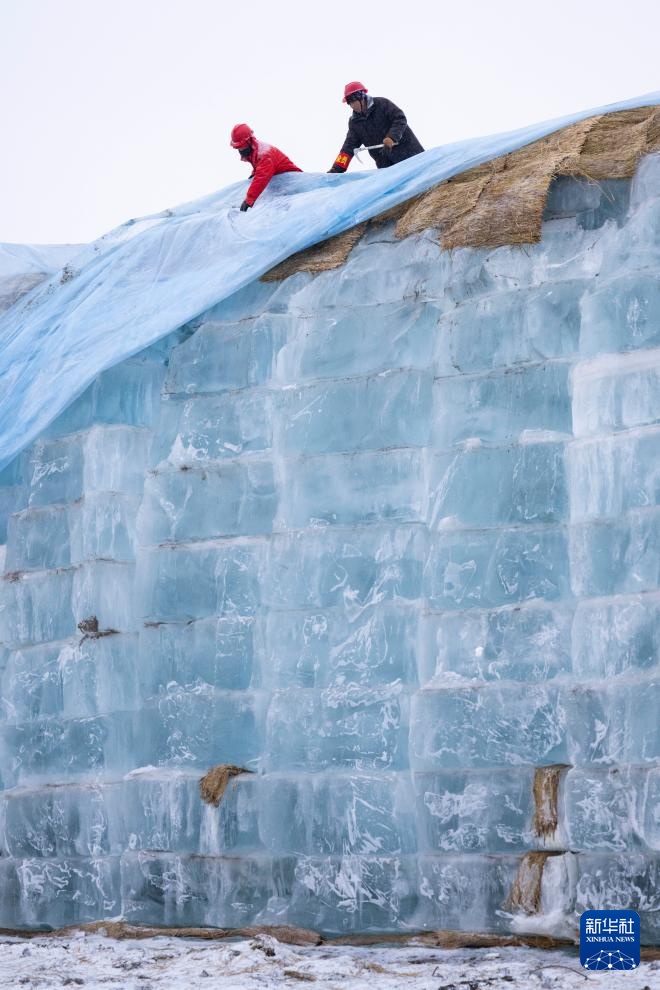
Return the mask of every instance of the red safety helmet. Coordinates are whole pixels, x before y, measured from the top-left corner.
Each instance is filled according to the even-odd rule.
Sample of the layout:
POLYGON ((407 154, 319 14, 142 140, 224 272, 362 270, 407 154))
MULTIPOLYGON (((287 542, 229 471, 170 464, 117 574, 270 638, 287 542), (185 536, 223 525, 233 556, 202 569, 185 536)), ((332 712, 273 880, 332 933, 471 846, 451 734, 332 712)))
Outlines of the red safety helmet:
POLYGON ((247 124, 242 123, 234 126, 231 133, 231 139, 230 144, 232 148, 239 149, 243 148, 249 145, 254 137, 254 132, 247 124))
POLYGON ((355 93, 362 92, 367 93, 368 91, 367 87, 359 81, 351 81, 344 86, 344 93, 343 102, 347 102, 348 97, 355 93))

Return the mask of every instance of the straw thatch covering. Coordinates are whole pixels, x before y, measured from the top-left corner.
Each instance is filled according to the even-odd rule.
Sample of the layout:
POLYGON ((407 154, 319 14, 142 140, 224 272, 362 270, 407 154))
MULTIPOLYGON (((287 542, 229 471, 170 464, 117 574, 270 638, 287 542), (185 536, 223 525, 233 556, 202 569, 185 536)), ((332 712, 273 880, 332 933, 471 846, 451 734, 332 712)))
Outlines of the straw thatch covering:
POLYGON ((241 767, 228 764, 222 764, 214 767, 205 774, 199 781, 200 795, 203 801, 216 807, 219 806, 230 779, 235 776, 253 772, 241 767))
POLYGON ((558 823, 558 796, 560 779, 563 771, 567 769, 566 765, 558 764, 544 767, 536 768, 533 783, 533 793, 535 809, 533 824, 533 830, 536 835, 542 838, 549 837, 555 833, 558 823))
POLYGON ((295 273, 304 271, 313 273, 337 268, 344 264, 353 248, 365 231, 367 226, 364 222, 338 235, 291 256, 263 275, 261 281, 280 281, 295 273))
POLYGON ((504 906, 506 910, 519 911, 531 915, 539 913, 541 905, 543 873, 546 861, 551 856, 561 854, 556 852, 539 851, 526 853, 522 858, 515 878, 504 906))
MULTIPOLYGON (((560 176, 580 177, 595 181, 610 178, 630 178, 643 155, 660 150, 660 107, 654 106, 599 115, 569 126, 515 151, 453 177, 369 222, 375 224, 396 220, 396 237, 403 238, 430 228, 439 229, 441 247, 448 249, 462 247, 495 247, 513 244, 530 244, 540 241, 542 219, 549 187, 553 178, 560 176)), ((319 271, 340 266, 363 232, 365 224, 345 233, 359 232, 352 242, 348 239, 338 244, 345 234, 294 255, 262 277, 267 280, 281 279, 299 271, 319 271)))

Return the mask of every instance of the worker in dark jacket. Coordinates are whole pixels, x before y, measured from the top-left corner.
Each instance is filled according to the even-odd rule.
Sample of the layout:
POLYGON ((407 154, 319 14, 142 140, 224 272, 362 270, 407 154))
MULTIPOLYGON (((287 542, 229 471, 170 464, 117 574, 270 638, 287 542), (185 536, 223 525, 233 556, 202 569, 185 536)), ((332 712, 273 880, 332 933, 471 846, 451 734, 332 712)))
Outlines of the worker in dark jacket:
POLYGON ((369 97, 367 88, 360 81, 352 81, 345 86, 343 102, 347 103, 353 112, 350 118, 346 139, 329 172, 346 172, 355 150, 359 146, 384 145, 369 152, 379 168, 387 167, 420 153, 424 149, 408 125, 405 114, 391 101, 382 97, 369 97))
POLYGON ((286 172, 298 172, 302 171, 282 152, 278 148, 258 140, 255 136, 253 131, 246 123, 235 125, 231 133, 230 145, 239 151, 241 160, 251 165, 253 169, 251 177, 252 180, 240 209, 243 213, 252 207, 257 198, 263 191, 274 175, 286 172))

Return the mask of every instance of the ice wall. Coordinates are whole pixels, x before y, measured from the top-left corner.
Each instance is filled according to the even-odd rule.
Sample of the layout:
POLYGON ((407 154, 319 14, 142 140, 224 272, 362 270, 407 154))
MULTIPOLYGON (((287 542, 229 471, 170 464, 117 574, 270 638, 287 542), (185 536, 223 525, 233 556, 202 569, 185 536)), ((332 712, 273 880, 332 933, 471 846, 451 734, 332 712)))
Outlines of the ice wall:
POLYGON ((658 679, 660 540, 660 156, 646 158, 632 183, 560 181, 551 191, 541 245, 442 253, 432 232, 396 242, 391 227, 372 228, 340 270, 274 284, 253 283, 197 320, 102 375, 0 478, 0 505, 7 532, 0 609, 3 721, 0 725, 0 926, 62 925, 115 916, 154 924, 235 926, 248 923, 294 923, 330 932, 426 929, 566 931, 586 907, 625 907, 640 911, 646 942, 660 936, 660 797, 658 679), (197 780, 210 766, 235 763, 254 771, 233 781, 218 809, 200 801, 197 780))

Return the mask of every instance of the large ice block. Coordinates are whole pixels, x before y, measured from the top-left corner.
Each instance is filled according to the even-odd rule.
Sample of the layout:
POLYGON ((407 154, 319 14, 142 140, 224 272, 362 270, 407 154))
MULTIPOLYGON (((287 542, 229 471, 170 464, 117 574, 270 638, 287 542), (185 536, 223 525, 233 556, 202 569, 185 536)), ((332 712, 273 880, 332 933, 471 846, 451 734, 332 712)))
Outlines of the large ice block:
POLYGON ((571 673, 572 647, 571 642, 573 610, 571 605, 551 606, 537 602, 522 606, 507 606, 496 609, 473 609, 456 612, 451 610, 421 618, 424 648, 420 653, 424 683, 429 681, 438 686, 457 677, 483 681, 500 680, 541 681, 571 673))
POLYGON ((420 597, 423 561, 426 548, 426 534, 420 525, 399 526, 392 524, 350 529, 314 529, 288 534, 275 535, 269 542, 267 563, 263 587, 265 604, 274 609, 313 607, 324 608, 342 604, 348 617, 357 617, 368 607, 382 601, 412 600, 420 597))
POLYGON ((7 720, 18 722, 42 716, 92 716, 116 710, 138 710, 142 703, 138 680, 139 668, 137 636, 128 634, 94 635, 80 635, 75 639, 20 648, 9 653, 4 673, 0 674, 3 702, 7 720))
POLYGON ((647 429, 642 431, 574 443, 568 446, 568 471, 571 496, 571 517, 574 522, 601 517, 620 517, 632 509, 651 507, 660 505, 660 469, 657 456, 660 449, 660 429, 647 429))
POLYGON ((567 704, 559 687, 545 684, 509 684, 500 686, 489 684, 472 688, 462 687, 422 690, 412 697, 410 721, 411 764, 417 771, 425 770, 533 765, 549 765, 567 762, 567 704))
POLYGON ((564 445, 560 443, 529 443, 494 449, 468 445, 460 451, 436 455, 429 459, 428 480, 430 491, 429 526, 436 529, 451 525, 472 526, 491 526, 514 523, 551 523, 564 521, 568 514, 568 497, 564 466, 564 445))
POLYGON ((73 502, 91 491, 139 493, 142 489, 149 444, 148 430, 124 426, 95 426, 86 432, 56 439, 38 441, 22 455, 24 476, 29 490, 29 505, 73 502))
POLYGON ((119 860, 113 857, 100 858, 87 856, 48 860, 27 858, 18 860, 0 861, 0 926, 15 928, 18 908, 22 926, 26 928, 44 928, 57 929, 71 925, 80 925, 105 917, 114 917, 121 909, 119 860))
POLYGON ((605 354, 577 364, 573 370, 573 417, 575 434, 580 437, 608 433, 656 424, 660 421, 660 348, 656 347, 651 350, 643 350, 624 355, 614 354, 605 354))
POLYGON ((172 682, 189 687, 204 684, 219 688, 239 690, 248 688, 258 676, 259 629, 253 616, 230 615, 223 617, 214 617, 182 623, 164 623, 146 624, 140 631, 139 669, 137 673, 145 698, 160 694, 172 682))
POLYGON ((110 844, 108 823, 109 810, 117 800, 111 789, 98 784, 49 786, 36 789, 14 789, 7 792, 2 799, 4 824, 4 836, 2 847, 5 854, 19 859, 26 858, 62 859, 68 857, 101 857, 110 854, 110 844))
POLYGON ((401 769, 408 764, 408 697, 399 684, 370 687, 351 684, 344 687, 327 688, 320 691, 309 689, 291 689, 278 691, 273 696, 268 709, 266 736, 265 770, 321 770, 336 767, 360 770, 401 769))
POLYGON ((419 855, 419 908, 415 918, 415 927, 475 931, 508 931, 509 921, 504 906, 518 867, 518 859, 514 856, 496 856, 441 854, 435 855, 419 855))
POLYGON ((640 915, 642 944, 656 945, 660 936, 660 856, 626 852, 613 855, 598 853, 584 853, 577 856, 578 874, 575 903, 575 912, 578 917, 584 910, 634 910, 640 915))
POLYGON ((621 684, 614 682, 606 686, 598 687, 575 685, 567 698, 568 720, 568 744, 569 762, 576 765, 597 764, 606 766, 620 764, 654 764, 660 760, 660 722, 656 716, 660 698, 660 680, 651 674, 645 680, 637 679, 621 684))
POLYGON ((325 456, 286 461, 282 466, 282 492, 276 524, 278 530, 301 530, 309 526, 350 525, 390 521, 403 522, 423 522, 426 515, 426 465, 424 455, 416 448, 375 452, 325 456))
POLYGON ((570 537, 571 582, 573 592, 580 597, 627 594, 657 590, 660 580, 660 507, 632 510, 626 514, 605 520, 576 524, 572 527, 570 537))
POLYGON ((579 678, 605 680, 651 670, 657 666, 660 649, 660 597, 656 592, 629 596, 618 595, 611 599, 582 601, 577 606, 573 628, 573 651, 575 675, 579 678))
POLYGON ((552 358, 567 358, 573 356, 578 348, 580 329, 580 301, 586 285, 579 279, 512 293, 495 293, 473 301, 468 298, 452 312, 443 317, 438 328, 435 362, 438 374, 444 376, 474 373, 552 358))
POLYGON ((270 377, 276 354, 286 340, 291 322, 291 317, 268 314, 245 323, 225 324, 210 321, 202 324, 190 338, 177 346, 172 352, 165 388, 169 394, 216 393, 264 384, 270 377))
POLYGON ((254 535, 271 532, 278 501, 272 463, 260 460, 251 460, 244 464, 237 460, 217 467, 170 469, 160 470, 149 477, 145 484, 144 493, 138 524, 143 542, 147 544, 160 544, 227 536, 254 535))
POLYGON ((271 689, 280 687, 339 688, 351 684, 372 685, 398 682, 415 685, 418 642, 418 615, 416 606, 409 603, 382 602, 368 606, 356 615, 347 615, 342 606, 267 612, 264 634, 264 649, 261 677, 264 686, 271 689))
POLYGON ((279 449, 288 454, 316 454, 336 452, 348 452, 397 447, 424 447, 428 442, 429 419, 431 410, 433 378, 427 372, 407 371, 388 371, 366 378, 353 378, 300 387, 282 389, 277 405, 279 449))
POLYGON ((451 375, 440 378, 435 382, 433 418, 429 443, 440 449, 448 449, 462 441, 475 439, 495 444, 503 444, 539 434, 570 434, 572 428, 569 377, 570 366, 566 363, 548 361, 480 375, 451 375))
POLYGON ((183 544, 142 549, 138 554, 136 573, 136 609, 143 619, 155 621, 186 621, 216 615, 253 615, 260 600, 259 578, 262 568, 264 548, 260 543, 228 540, 215 543, 183 544))
POLYGON ((290 900, 295 861, 292 857, 279 858, 246 856, 240 857, 206 857, 198 855, 179 855, 170 853, 130 852, 121 856, 122 914, 128 921, 150 925, 179 926, 242 927, 261 922, 274 924, 290 900))
POLYGON ((419 824, 420 845, 426 853, 442 852, 447 853, 516 853, 533 847, 539 843, 532 830, 533 802, 533 770, 526 768, 522 770, 517 768, 501 770, 440 771, 414 774, 417 819, 419 824))
POLYGON ((139 504, 137 497, 111 493, 92 493, 72 504, 29 508, 12 516, 9 521, 9 546, 6 564, 7 570, 18 571, 37 569, 52 569, 99 558, 121 561, 132 561, 135 555, 135 522, 139 504))
POLYGON ((249 453, 257 453, 270 449, 272 441, 271 395, 263 389, 248 389, 241 392, 199 396, 181 400, 177 397, 170 397, 162 403, 161 421, 152 452, 152 461, 157 464, 164 459, 178 467, 192 467, 249 453))
POLYGON ((536 599, 557 600, 569 597, 569 578, 565 530, 558 526, 532 527, 455 530, 448 527, 439 529, 432 539, 425 567, 424 586, 430 607, 435 610, 477 607, 494 607, 536 599))
POLYGON ((301 314, 295 321, 286 344, 278 352, 274 370, 274 380, 279 385, 296 385, 305 381, 332 378, 342 378, 401 368, 427 369, 431 364, 438 322, 446 307, 437 301, 404 300, 378 306, 377 313, 361 299, 354 305, 343 308, 335 306, 330 313, 311 316, 301 314))
POLYGON ((568 830, 570 848, 574 850, 611 850, 617 852, 643 847, 646 838, 643 824, 649 778, 649 773, 646 769, 625 767, 625 769, 612 768, 607 770, 574 768, 568 771, 564 780, 563 795, 565 822, 568 830))

